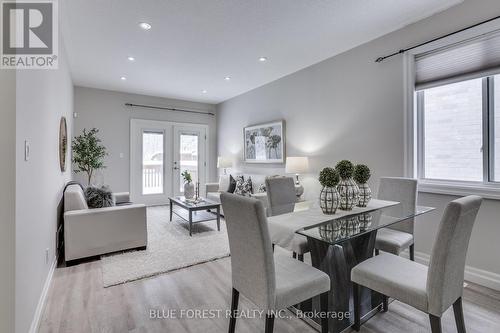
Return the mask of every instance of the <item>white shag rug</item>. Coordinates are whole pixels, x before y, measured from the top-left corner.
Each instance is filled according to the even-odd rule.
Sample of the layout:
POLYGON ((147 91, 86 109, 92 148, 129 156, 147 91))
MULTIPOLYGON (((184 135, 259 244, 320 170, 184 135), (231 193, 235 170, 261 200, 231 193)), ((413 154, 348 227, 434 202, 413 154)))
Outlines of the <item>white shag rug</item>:
POLYGON ((143 251, 131 251, 118 254, 101 256, 104 288, 152 276, 229 256, 229 246, 225 223, 221 218, 221 232, 217 231, 216 220, 193 224, 193 230, 192 237, 189 236, 189 223, 173 215, 173 221, 169 222, 169 206, 160 206, 147 208, 148 224, 148 242, 147 249, 143 251))

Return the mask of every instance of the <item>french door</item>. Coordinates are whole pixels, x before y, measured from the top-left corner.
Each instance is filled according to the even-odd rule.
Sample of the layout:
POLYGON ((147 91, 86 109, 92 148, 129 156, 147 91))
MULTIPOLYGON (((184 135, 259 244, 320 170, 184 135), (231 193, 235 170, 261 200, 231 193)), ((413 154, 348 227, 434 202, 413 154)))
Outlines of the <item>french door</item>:
POLYGON ((159 121, 132 119, 131 124, 130 184, 131 200, 136 203, 143 203, 149 205, 159 205, 168 203, 168 197, 174 195, 182 195, 184 183, 181 174, 185 170, 190 173, 194 182, 200 182, 200 188, 204 188, 207 175, 207 127, 203 125, 175 123, 159 121))

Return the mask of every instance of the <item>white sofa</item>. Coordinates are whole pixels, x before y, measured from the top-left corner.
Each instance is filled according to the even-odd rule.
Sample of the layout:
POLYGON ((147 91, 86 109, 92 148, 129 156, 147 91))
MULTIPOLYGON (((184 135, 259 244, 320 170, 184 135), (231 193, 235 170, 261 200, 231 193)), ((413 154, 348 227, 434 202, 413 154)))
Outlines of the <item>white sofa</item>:
MULTIPOLYGON (((259 194, 258 190, 261 184, 265 184, 266 175, 248 174, 237 174, 232 176, 236 179, 236 176, 243 175, 245 180, 250 177, 252 181, 253 194, 252 192, 251 197, 255 198, 262 201, 266 210, 268 206, 268 201, 266 192, 260 193, 259 194)), ((226 191, 228 189, 220 189, 220 184, 229 184, 229 180, 223 181, 222 177, 229 177, 229 175, 221 175, 220 181, 217 183, 206 183, 206 195, 207 199, 220 203, 220 195, 222 191, 226 191)), ((221 206, 221 213, 223 216, 223 211, 221 206)))
MULTIPOLYGON (((118 251, 135 248, 145 248, 147 244, 147 227, 146 206, 141 204, 134 204, 94 209, 89 209, 82 190, 79 185, 74 184, 67 187, 64 196, 64 236, 65 260, 68 261, 118 251)), ((130 201, 128 193, 114 193, 117 204, 130 201)))

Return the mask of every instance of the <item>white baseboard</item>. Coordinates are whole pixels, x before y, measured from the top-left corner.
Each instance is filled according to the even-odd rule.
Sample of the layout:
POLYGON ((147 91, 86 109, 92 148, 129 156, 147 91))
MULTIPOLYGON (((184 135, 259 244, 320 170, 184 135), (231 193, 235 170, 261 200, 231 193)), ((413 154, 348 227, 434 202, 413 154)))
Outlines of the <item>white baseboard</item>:
POLYGON ((37 333, 39 328, 40 322, 41 317, 43 312, 48 292, 57 263, 58 260, 56 256, 50 268, 39 299, 31 325, 28 333, 37 333))
MULTIPOLYGON (((466 265, 465 270, 464 276, 465 280, 486 287, 496 290, 500 291, 500 274, 495 273, 470 266, 466 265)), ((427 254, 422 252, 415 252, 415 261, 423 264, 428 266, 431 257, 427 254)), ((404 256, 408 257, 408 250, 403 253, 404 256)))

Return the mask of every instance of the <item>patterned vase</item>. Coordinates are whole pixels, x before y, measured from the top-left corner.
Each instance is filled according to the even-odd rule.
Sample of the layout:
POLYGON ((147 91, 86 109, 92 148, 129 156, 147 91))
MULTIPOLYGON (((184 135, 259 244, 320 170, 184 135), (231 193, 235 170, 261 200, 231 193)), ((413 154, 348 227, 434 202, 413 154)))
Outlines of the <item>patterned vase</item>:
POLYGON ((370 187, 365 183, 363 184, 358 184, 359 192, 359 200, 357 206, 360 207, 366 207, 372 197, 372 193, 370 187))
POLYGON ((339 208, 342 210, 352 210, 354 206, 358 203, 359 197, 359 189, 355 181, 351 178, 346 179, 341 179, 338 185, 337 184, 337 189, 340 195, 340 203, 339 208))
POLYGON ((195 192, 195 188, 193 183, 192 182, 190 183, 185 183, 184 186, 184 197, 187 199, 192 199, 194 196, 195 192))
POLYGON ((340 197, 338 192, 336 188, 334 187, 323 187, 320 194, 320 206, 324 214, 326 214, 330 215, 335 214, 336 211, 339 205, 340 197))

